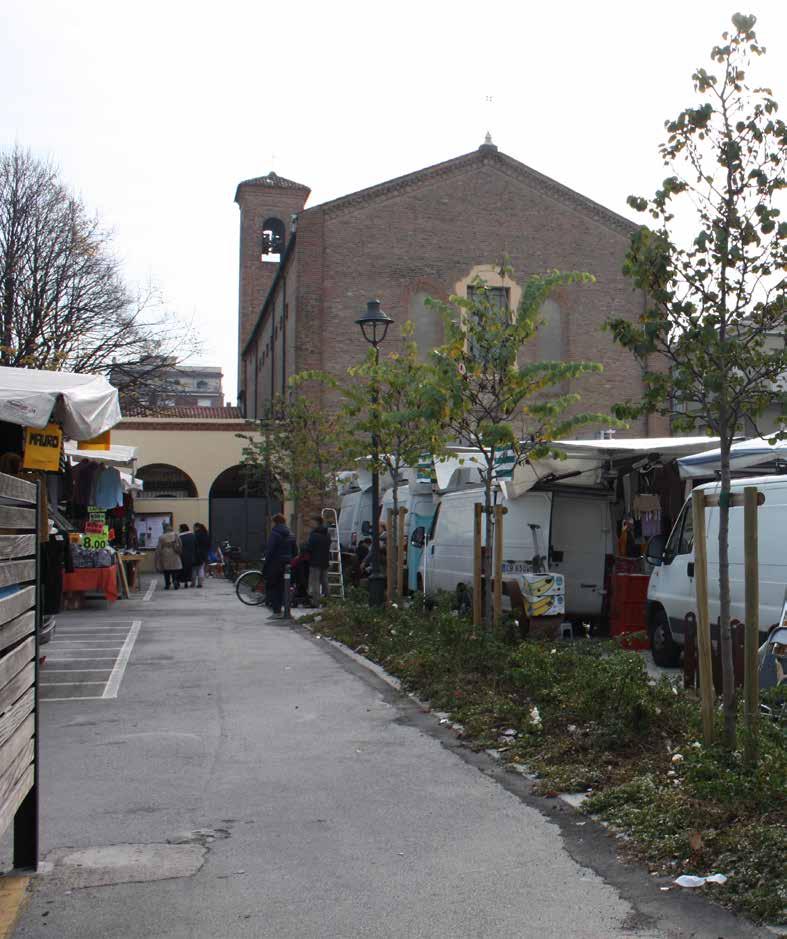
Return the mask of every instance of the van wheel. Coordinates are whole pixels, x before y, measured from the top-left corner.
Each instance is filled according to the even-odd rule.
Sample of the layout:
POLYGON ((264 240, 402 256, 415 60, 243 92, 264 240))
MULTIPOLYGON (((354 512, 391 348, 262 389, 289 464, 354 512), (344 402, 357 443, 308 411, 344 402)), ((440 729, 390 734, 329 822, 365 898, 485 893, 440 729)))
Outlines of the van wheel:
POLYGON ((472 588, 468 588, 465 584, 461 583, 456 586, 456 596, 457 610, 460 615, 469 615, 472 611, 472 588))
POLYGON ((655 664, 661 667, 677 667, 680 657, 680 648, 673 640, 667 616, 663 608, 659 607, 654 610, 652 615, 649 629, 652 655, 655 664))

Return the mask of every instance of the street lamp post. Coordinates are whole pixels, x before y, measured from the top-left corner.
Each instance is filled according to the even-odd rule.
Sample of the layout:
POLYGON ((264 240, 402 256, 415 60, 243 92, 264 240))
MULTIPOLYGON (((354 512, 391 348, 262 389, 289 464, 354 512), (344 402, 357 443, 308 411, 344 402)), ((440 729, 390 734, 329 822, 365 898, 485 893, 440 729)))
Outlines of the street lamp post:
MULTIPOLYGON (((380 572, 379 543, 380 536, 379 525, 380 504, 378 463, 379 459, 379 440, 377 434, 372 433, 372 531, 371 570, 369 580, 369 606, 380 606, 384 604, 385 590, 385 576, 380 572)), ((379 364, 379 346, 385 338, 388 328, 393 321, 381 308, 380 300, 370 300, 367 304, 367 310, 356 322, 360 327, 365 340, 373 347, 375 366, 379 364)), ((377 405, 379 391, 375 379, 370 390, 372 409, 377 405)))

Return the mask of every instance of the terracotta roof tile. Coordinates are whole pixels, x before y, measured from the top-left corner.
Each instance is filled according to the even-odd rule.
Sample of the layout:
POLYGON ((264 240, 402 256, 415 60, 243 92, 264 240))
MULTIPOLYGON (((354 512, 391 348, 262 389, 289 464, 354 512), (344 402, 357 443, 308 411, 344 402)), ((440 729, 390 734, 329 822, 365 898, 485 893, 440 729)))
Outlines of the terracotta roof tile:
POLYGON ((263 186, 273 188, 296 189, 310 191, 310 187, 292 180, 282 177, 272 171, 265 176, 247 179, 242 181, 238 184, 238 188, 245 185, 256 186, 263 186))
POLYGON ((165 407, 159 406, 147 408, 137 405, 126 405, 122 407, 123 418, 193 419, 198 420, 244 420, 239 407, 189 407, 185 406, 165 407))

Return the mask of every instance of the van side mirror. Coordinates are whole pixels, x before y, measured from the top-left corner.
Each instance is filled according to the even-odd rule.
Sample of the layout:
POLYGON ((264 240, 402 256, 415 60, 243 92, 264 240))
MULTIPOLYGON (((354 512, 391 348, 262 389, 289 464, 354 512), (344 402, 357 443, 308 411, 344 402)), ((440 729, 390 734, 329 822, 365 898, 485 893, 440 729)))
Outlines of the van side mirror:
POLYGON ((425 526, 418 526, 413 532, 411 538, 411 544, 416 547, 421 548, 425 545, 425 526))
POLYGON ((371 536, 372 532, 372 526, 371 522, 367 520, 368 521, 363 521, 362 526, 362 534, 365 536, 371 536))
POLYGON ((653 566, 659 566, 669 561, 665 558, 665 549, 667 539, 665 535, 659 535, 650 539, 646 548, 646 561, 653 566))

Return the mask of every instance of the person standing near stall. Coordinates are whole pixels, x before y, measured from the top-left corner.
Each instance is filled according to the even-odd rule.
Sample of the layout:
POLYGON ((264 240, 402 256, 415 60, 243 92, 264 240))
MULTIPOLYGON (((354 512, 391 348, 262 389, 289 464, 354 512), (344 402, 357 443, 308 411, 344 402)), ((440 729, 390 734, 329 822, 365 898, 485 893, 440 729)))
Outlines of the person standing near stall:
POLYGON ((263 566, 263 575, 269 604, 275 616, 281 616, 284 595, 284 574, 286 565, 290 562, 293 556, 292 544, 293 540, 284 515, 278 513, 273 516, 274 525, 265 549, 265 558, 263 566))
POLYGON ((194 585, 193 579, 193 575, 195 560, 195 536, 186 523, 181 523, 179 527, 179 536, 181 544, 181 557, 182 565, 181 582, 183 583, 184 589, 194 585))
POLYGON ((195 522, 193 528, 195 543, 195 559, 194 580, 198 588, 202 588, 204 583, 205 571, 205 565, 208 561, 210 552, 210 537, 207 528, 201 522, 195 522))
POLYGON ((170 524, 164 524, 163 532, 158 541, 155 554, 155 562, 156 570, 163 573, 165 586, 164 590, 169 590, 171 583, 176 591, 179 587, 179 576, 182 568, 181 554, 182 550, 181 541, 170 524))

